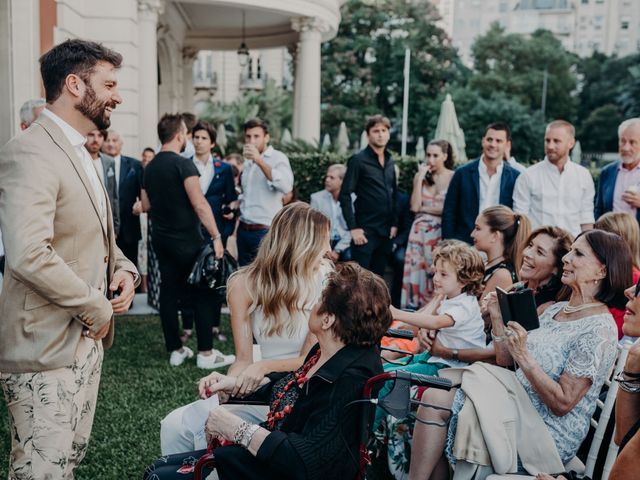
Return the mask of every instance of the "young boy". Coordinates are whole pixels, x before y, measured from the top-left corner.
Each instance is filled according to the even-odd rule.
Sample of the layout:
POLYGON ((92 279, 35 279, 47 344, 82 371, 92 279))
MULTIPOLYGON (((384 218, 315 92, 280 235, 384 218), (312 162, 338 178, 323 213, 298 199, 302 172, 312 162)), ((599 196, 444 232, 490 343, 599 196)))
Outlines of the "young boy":
POLYGON ((418 312, 407 312, 391 307, 394 319, 419 328, 438 330, 438 341, 445 347, 452 350, 452 358, 435 357, 426 352, 415 356, 410 365, 401 368, 417 373, 436 375, 441 368, 452 367, 461 367, 467 365, 457 358, 459 349, 484 348, 486 344, 484 325, 476 295, 482 291, 482 280, 484 272, 484 263, 476 250, 461 242, 451 242, 437 249, 434 256, 435 273, 433 281, 435 297, 430 303, 418 312))

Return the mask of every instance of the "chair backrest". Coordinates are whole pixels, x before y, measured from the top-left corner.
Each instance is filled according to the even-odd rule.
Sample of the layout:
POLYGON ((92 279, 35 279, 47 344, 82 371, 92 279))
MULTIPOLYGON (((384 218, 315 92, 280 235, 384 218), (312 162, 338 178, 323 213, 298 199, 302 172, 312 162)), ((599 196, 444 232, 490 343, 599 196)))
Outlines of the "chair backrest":
MULTIPOLYGON (((596 429, 593 438, 588 454, 585 470, 585 475, 592 478, 594 472, 599 451, 615 404, 615 400, 618 389, 618 383, 612 380, 624 367, 631 343, 624 342, 618 344, 618 353, 617 360, 611 374, 604 383, 609 387, 604 401, 596 400, 597 406, 600 410, 600 415, 597 421, 593 417, 590 424, 596 429)), ((605 463, 602 476, 602 480, 607 480, 610 471, 618 449, 614 442, 613 441, 613 436, 608 448, 607 459, 605 463)))

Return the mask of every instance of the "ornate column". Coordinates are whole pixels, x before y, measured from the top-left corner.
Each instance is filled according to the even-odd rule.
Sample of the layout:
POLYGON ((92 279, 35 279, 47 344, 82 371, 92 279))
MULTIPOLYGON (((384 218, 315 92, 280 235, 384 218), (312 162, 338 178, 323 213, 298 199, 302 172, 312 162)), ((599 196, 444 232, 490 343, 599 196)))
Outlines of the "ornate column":
POLYGON ((138 112, 139 130, 139 152, 143 148, 148 147, 155 148, 158 143, 157 133, 158 111, 158 70, 157 47, 157 33, 158 17, 162 14, 164 6, 162 0, 138 0, 139 61, 139 108, 138 112))
POLYGON ((292 18, 292 28, 300 33, 295 60, 294 97, 293 128, 293 137, 310 142, 319 142, 320 134, 321 72, 321 46, 322 34, 328 27, 325 23, 316 18, 304 17, 292 18))
POLYGON ((183 94, 182 105, 182 111, 189 112, 193 112, 195 91, 194 87, 193 70, 194 62, 198 52, 198 49, 191 47, 184 47, 182 53, 183 68, 182 77, 183 94))

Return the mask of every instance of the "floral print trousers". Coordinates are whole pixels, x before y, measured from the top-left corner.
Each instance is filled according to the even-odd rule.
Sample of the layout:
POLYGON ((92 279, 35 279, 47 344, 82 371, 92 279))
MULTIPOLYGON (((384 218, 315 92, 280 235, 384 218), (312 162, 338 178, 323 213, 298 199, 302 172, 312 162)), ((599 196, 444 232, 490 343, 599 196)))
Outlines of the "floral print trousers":
POLYGON ((95 411, 103 356, 102 343, 83 336, 79 343, 73 365, 47 371, 28 373, 0 373, 0 381, 8 407, 11 432, 11 448, 8 480, 74 479, 74 471, 85 456, 95 411))

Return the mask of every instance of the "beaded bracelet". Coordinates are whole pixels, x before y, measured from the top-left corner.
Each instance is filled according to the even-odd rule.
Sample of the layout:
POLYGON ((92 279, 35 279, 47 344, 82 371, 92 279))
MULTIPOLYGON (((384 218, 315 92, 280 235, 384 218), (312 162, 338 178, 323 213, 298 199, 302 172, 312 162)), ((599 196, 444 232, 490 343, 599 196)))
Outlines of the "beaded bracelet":
POLYGON ((624 391, 628 393, 635 394, 640 393, 640 378, 631 380, 626 379, 624 376, 624 372, 620 372, 614 379, 619 384, 619 388, 624 391))

